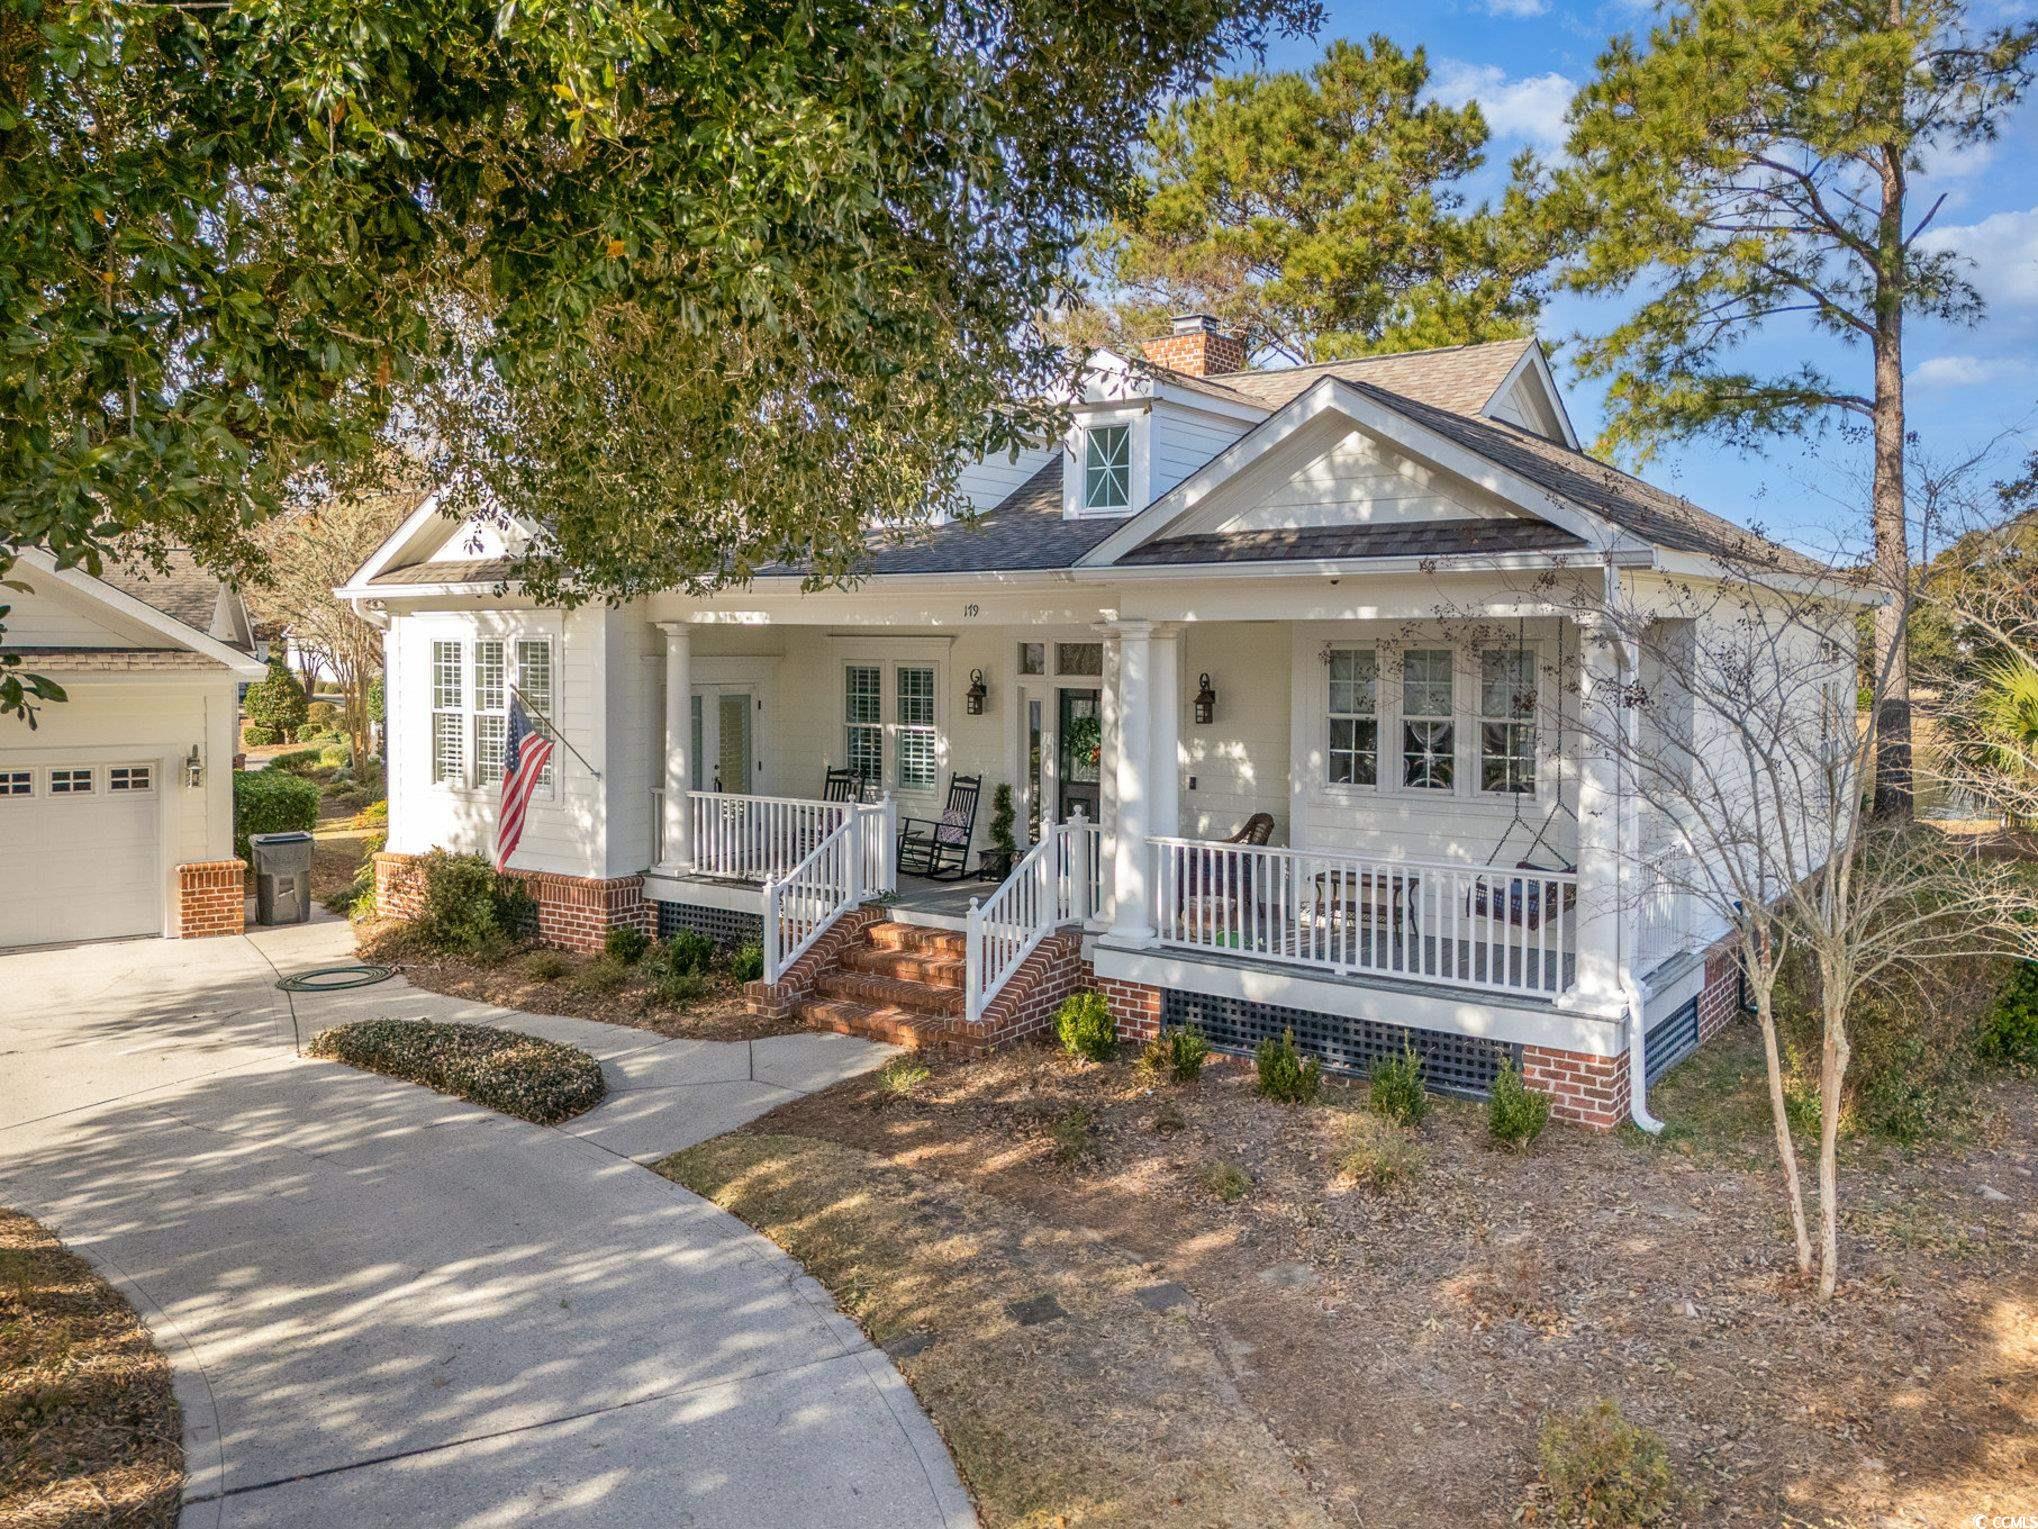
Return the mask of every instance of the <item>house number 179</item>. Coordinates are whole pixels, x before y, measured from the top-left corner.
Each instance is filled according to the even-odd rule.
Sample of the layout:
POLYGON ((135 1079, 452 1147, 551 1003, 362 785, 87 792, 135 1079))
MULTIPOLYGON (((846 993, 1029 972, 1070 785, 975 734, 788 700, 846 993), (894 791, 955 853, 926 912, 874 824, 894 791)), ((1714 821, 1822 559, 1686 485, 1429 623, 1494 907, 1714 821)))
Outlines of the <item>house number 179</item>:
POLYGON ((966 603, 963 609, 964 619, 974 619, 980 615, 980 605, 976 603, 966 603))

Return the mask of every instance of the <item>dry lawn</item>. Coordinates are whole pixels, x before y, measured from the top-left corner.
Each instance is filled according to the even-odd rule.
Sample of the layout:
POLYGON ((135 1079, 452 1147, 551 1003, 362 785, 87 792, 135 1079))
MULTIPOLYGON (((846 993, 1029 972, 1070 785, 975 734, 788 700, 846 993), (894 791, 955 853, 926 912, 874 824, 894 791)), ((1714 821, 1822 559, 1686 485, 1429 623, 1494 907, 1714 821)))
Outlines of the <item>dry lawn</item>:
POLYGON ((416 987, 529 1013, 580 1018, 646 1029, 664 1036, 713 1040, 748 1040, 798 1031, 798 1021, 762 1019, 746 1011, 739 986, 724 973, 716 972, 710 992, 698 1000, 678 1005, 661 999, 639 966, 618 972, 601 958, 547 950, 524 949, 502 957, 477 957, 429 951, 411 937, 403 921, 385 920, 360 925, 356 943, 362 959, 393 965, 416 987))
POLYGON ((1081 1066, 1043 1048, 948 1065, 901 1092, 868 1077, 801 1100, 666 1167, 788 1247, 882 1343, 906 1337, 900 1366, 949 1438, 988 1523, 1333 1523, 1422 1526, 1505 1522, 1533 1500, 1536 1437, 1543 1418, 1605 1396, 1665 1439, 1688 1523, 1971 1524, 1978 1513, 2038 1513, 2037 1085, 1995 1081, 1959 1137, 1916 1154, 1855 1142, 1845 1158, 1847 1284, 1822 1310, 1792 1272, 1781 1204, 1764 1150, 1758 1050, 1736 1027, 1659 1090, 1657 1112, 1686 1126, 1669 1144, 1554 1127, 1526 1156, 1489 1148, 1478 1106, 1441 1102, 1385 1185, 1348 1171, 1364 1089, 1332 1086, 1317 1107, 1277 1107, 1254 1096, 1249 1063, 1221 1058, 1192 1086, 1153 1084, 1128 1064, 1081 1066), (1009 1304, 1050 1293, 1068 1315, 1021 1328, 1009 1304), (1162 1316, 1149 1312, 1135 1292, 1173 1283, 1185 1300, 1162 1316))
POLYGON ((183 1480, 180 1416, 172 1394, 170 1367, 124 1298, 29 1217, 0 1209, 0 1523, 15 1529, 85 1529, 85 1525, 137 1529, 169 1529, 177 1523, 183 1480))

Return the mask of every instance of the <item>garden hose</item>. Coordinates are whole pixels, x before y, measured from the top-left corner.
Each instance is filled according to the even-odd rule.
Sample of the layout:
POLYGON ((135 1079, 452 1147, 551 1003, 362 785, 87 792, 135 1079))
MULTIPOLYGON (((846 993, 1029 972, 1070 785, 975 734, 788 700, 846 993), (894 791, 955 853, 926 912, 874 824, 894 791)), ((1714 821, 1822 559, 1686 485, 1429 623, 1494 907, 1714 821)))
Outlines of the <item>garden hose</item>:
POLYGON ((276 985, 284 991, 314 993, 339 991, 363 987, 384 981, 394 974, 393 967, 369 963, 361 963, 319 968, 280 979, 276 985))

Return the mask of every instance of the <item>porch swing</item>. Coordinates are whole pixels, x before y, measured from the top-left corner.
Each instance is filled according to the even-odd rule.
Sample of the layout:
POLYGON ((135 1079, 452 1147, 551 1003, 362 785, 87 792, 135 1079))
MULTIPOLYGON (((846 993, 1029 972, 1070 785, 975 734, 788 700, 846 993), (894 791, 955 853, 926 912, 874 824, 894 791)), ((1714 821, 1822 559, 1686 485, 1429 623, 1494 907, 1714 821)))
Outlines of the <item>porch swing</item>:
MULTIPOLYGON (((1504 886, 1482 879, 1467 894, 1467 910, 1470 915, 1493 918, 1527 930, 1536 930, 1553 912, 1570 910, 1578 900, 1576 883, 1554 884, 1543 877, 1575 873, 1576 865, 1566 860, 1547 835, 1560 811, 1577 824, 1577 815, 1565 799, 1565 747, 1564 710, 1560 688, 1557 705, 1556 800, 1531 835, 1525 854, 1512 868, 1525 875, 1506 878, 1504 886), (1555 866, 1535 863, 1534 857, 1539 851, 1557 862, 1555 866), (1556 897, 1546 897, 1554 886, 1556 897)), ((1484 864, 1491 870, 1518 829, 1529 827, 1521 811, 1523 792, 1513 792, 1513 814, 1484 864)), ((1556 674, 1559 687, 1563 684, 1564 640, 1562 621, 1558 624, 1556 674)), ((1518 619, 1517 656, 1526 656, 1525 616, 1518 619)))

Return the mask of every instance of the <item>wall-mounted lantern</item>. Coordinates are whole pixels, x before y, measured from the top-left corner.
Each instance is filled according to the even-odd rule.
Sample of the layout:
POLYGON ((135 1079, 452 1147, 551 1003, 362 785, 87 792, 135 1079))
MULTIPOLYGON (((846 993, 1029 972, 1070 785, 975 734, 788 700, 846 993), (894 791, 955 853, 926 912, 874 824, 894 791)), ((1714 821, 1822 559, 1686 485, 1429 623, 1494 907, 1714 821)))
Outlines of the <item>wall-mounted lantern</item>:
POLYGON ((1217 696, 1211 684, 1210 675, 1206 672, 1200 675, 1199 682, 1200 688, 1194 700, 1194 720, 1199 725, 1208 725, 1214 721, 1217 696))
POLYGON ((200 745, 194 743, 185 762, 185 771, 187 786, 194 788, 202 786, 204 779, 203 759, 200 745))
POLYGON ((978 668, 971 671, 971 682, 966 692, 966 710, 968 714, 974 716, 983 714, 988 693, 982 669, 978 668))

